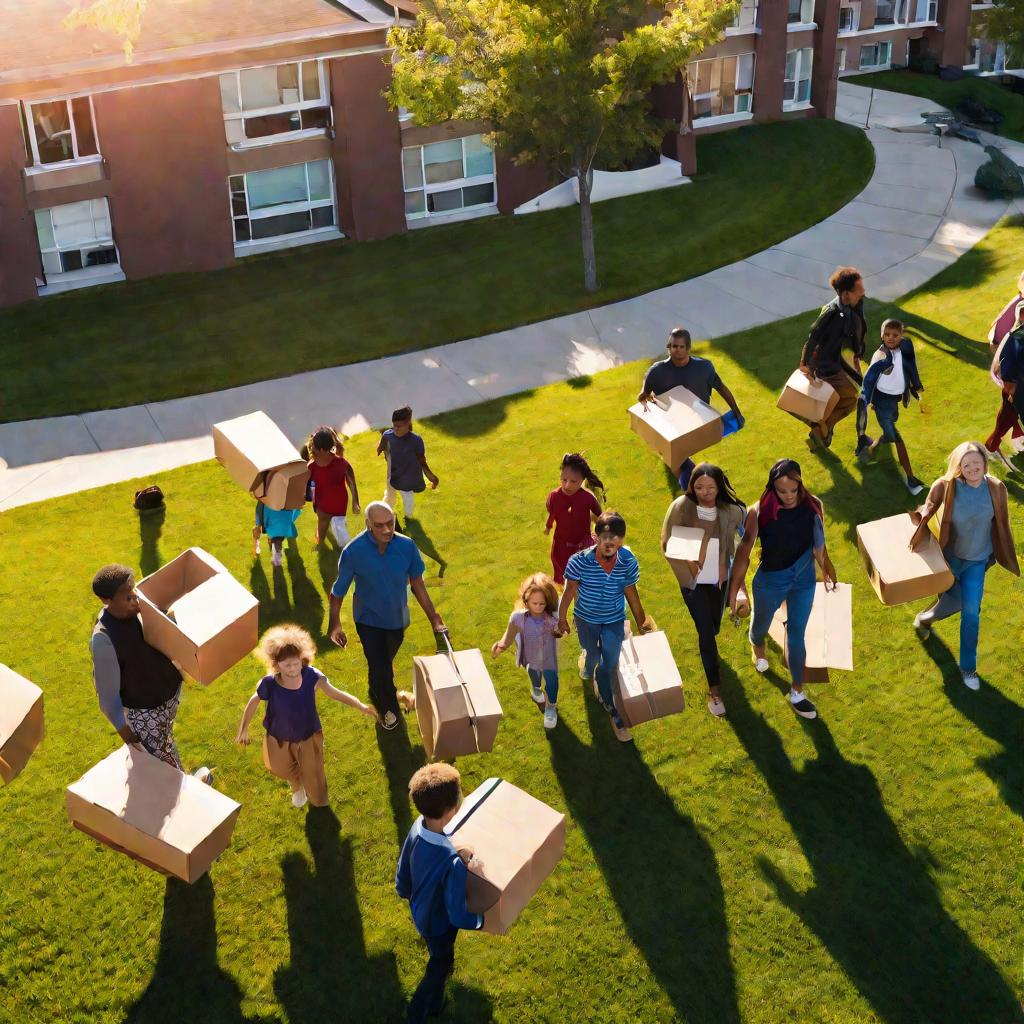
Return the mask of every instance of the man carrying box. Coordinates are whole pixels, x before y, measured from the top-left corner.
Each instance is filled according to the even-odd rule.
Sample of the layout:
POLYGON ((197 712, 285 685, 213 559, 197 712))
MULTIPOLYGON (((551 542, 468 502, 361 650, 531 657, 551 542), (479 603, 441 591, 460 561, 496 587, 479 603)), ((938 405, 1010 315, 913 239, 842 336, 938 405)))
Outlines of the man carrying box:
MULTIPOLYGON (((677 326, 670 333, 667 345, 669 357, 654 363, 646 373, 642 390, 637 399, 645 408, 648 401, 679 386, 684 387, 704 403, 710 403, 711 390, 718 392, 727 403, 735 415, 738 428, 742 428, 745 422, 732 393, 721 380, 711 360, 690 355, 691 336, 688 330, 677 326)), ((693 459, 687 458, 680 467, 672 467, 677 473, 681 487, 685 490, 694 465, 693 459)))
MULTIPOLYGON (((93 579, 92 590, 104 605, 93 631, 90 645, 94 669, 94 682, 101 709, 125 743, 144 750, 180 770, 184 770, 172 734, 182 683, 181 673, 167 657, 145 641, 139 616, 140 607, 133 570, 125 565, 111 564, 100 569, 93 579)), ((193 774, 209 783, 213 774, 203 766, 193 774)))

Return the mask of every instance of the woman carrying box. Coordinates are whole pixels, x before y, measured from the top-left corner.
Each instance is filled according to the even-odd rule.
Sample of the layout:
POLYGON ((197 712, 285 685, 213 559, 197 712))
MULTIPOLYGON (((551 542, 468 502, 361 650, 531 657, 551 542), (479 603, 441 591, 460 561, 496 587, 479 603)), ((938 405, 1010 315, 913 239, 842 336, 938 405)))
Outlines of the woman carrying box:
POLYGON ((792 459, 781 459, 772 466, 765 489, 758 502, 748 509, 743 538, 738 548, 731 576, 729 605, 734 616, 748 600, 745 588, 746 573, 755 541, 761 539, 761 560, 752 582, 753 612, 749 635, 756 670, 761 673, 767 671, 765 639, 775 613, 785 601, 787 608, 787 659, 791 676, 790 705, 799 716, 813 720, 817 714, 815 706, 803 693, 803 676, 806 653, 804 639, 815 591, 815 561, 820 566, 826 589, 835 588, 836 575, 825 545, 822 503, 804 487, 799 464, 792 459))
POLYGON ((708 537, 705 557, 696 574, 683 567, 680 582, 682 597, 697 630, 700 655, 709 690, 708 710, 717 717, 725 716, 726 710, 720 694, 720 675, 716 637, 719 633, 726 597, 726 588, 734 555, 737 535, 741 533, 746 507, 737 496, 724 473, 718 466, 706 462, 696 465, 692 472, 685 493, 670 504, 661 530, 661 546, 665 552, 673 528, 678 526, 701 529, 708 537))
POLYGON ((941 508, 939 542, 956 582, 933 605, 915 617, 914 624, 920 639, 927 639, 935 622, 959 612, 961 617, 958 661, 964 683, 971 691, 980 689, 976 661, 985 574, 995 561, 1016 576, 1020 574, 1008 512, 1007 489, 1001 481, 987 473, 988 453, 978 442, 968 441, 957 446, 949 456, 946 473, 934 482, 922 507, 912 514, 919 527, 910 543, 913 548, 924 538, 928 522, 941 508))

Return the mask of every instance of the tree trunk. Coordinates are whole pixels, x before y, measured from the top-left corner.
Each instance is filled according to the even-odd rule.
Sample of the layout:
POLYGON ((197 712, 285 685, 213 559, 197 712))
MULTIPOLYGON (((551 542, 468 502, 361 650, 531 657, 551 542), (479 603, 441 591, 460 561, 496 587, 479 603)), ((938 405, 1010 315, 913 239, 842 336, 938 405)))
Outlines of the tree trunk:
POLYGON ((590 169, 580 167, 576 170, 579 190, 580 223, 581 227, 581 240, 583 256, 585 288, 590 293, 596 292, 599 287, 597 272, 593 230, 591 195, 592 173, 590 169))

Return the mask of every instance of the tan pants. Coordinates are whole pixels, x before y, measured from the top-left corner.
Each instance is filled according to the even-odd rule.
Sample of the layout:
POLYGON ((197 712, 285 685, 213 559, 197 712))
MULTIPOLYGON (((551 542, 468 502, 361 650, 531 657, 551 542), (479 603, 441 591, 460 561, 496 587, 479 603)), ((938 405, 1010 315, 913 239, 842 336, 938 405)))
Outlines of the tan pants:
POLYGON ((829 432, 843 419, 856 409, 857 401, 860 389, 844 371, 832 376, 819 378, 830 384, 835 390, 839 397, 838 402, 825 420, 817 426, 822 437, 826 437, 829 432))
POLYGON ((284 742, 268 735, 264 738, 263 752, 265 765, 272 774, 288 781, 294 791, 304 787, 311 804, 315 806, 326 806, 328 802, 328 791, 324 765, 322 732, 318 732, 301 742, 284 742))

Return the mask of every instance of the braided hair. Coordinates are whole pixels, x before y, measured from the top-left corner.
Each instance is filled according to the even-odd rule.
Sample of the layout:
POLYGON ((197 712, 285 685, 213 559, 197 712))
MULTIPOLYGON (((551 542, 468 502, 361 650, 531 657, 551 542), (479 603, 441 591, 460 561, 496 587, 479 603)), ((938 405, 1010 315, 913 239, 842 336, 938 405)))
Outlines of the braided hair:
POLYGON ((603 483, 590 466, 583 453, 564 453, 560 466, 562 470, 569 469, 579 474, 583 477, 585 483, 593 492, 599 492, 603 501, 606 497, 605 488, 603 483))

